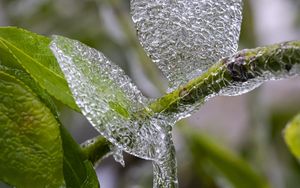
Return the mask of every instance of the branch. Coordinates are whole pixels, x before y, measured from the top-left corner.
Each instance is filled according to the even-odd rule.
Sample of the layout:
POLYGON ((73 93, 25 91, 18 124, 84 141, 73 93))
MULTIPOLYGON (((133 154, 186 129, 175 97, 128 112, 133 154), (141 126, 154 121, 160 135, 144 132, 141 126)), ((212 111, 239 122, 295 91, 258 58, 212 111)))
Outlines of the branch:
POLYGON ((222 59, 202 75, 192 80, 185 85, 180 87, 176 90, 156 100, 148 106, 148 109, 144 109, 148 114, 154 113, 179 114, 178 117, 182 117, 182 115, 190 113, 196 109, 208 99, 217 95, 228 95, 230 96, 243 94, 255 88, 266 81, 300 75, 300 41, 294 41, 251 49, 246 49, 238 52, 233 56, 222 59))
MULTIPOLYGON (((233 56, 222 59, 214 65, 206 72, 200 76, 192 80, 185 85, 180 87, 176 90, 156 100, 146 108, 136 113, 135 116, 149 115, 149 118, 156 113, 162 113, 170 117, 175 117, 174 121, 185 117, 195 110, 208 99, 217 95, 239 95, 247 92, 255 88, 265 81, 283 78, 288 78, 296 75, 300 75, 300 41, 294 41, 251 49, 246 49, 238 52, 233 56)), ((84 149, 85 152, 93 163, 110 151, 106 144, 102 144, 106 140, 100 136, 94 143, 89 145, 89 147, 84 149)))

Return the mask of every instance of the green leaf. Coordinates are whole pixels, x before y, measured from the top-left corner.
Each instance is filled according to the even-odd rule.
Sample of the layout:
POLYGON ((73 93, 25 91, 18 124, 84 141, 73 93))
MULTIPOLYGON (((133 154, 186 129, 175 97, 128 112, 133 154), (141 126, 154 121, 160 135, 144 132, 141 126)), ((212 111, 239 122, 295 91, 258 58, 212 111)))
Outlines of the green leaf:
POLYGON ((0 64, 0 71, 4 72, 16 78, 22 82, 32 90, 32 92, 36 94, 44 104, 46 104, 49 109, 50 107, 50 109, 55 116, 57 116, 57 109, 51 98, 47 92, 42 88, 33 80, 29 74, 21 70, 14 68, 7 67, 0 64))
POLYGON ((47 106, 43 104, 35 94, 23 83, 12 76, 0 71, 0 158, 0 179, 5 182, 17 187, 60 187, 64 184, 63 165, 63 158, 62 143, 60 133, 59 124, 47 106))
POLYGON ((91 162, 87 160, 87 158, 83 153, 80 147, 73 139, 70 135, 65 129, 65 128, 61 126, 61 134, 64 151, 64 158, 63 167, 65 179, 67 187, 74 188, 96 188, 100 187, 99 184, 95 171, 91 162))
POLYGON ((38 35, 22 29, 11 27, 0 27, 0 64, 13 68, 24 69, 42 88, 46 89, 49 94, 53 96, 58 100, 67 105, 73 109, 80 111, 75 103, 67 84, 56 60, 49 48, 50 39, 46 37, 38 35))
POLYGON ((91 162, 86 160, 84 163, 85 165, 85 167, 87 171, 87 175, 84 183, 81 187, 82 188, 100 188, 100 186, 97 178, 97 174, 96 174, 93 166, 91 162))
MULTIPOLYGON (((95 187, 99 187, 99 185, 95 171, 90 163, 83 154, 79 146, 62 126, 60 128, 64 153, 63 167, 64 173, 64 177, 66 182, 66 186, 74 188, 79 187, 91 187, 91 188, 95 187)), ((18 78, 24 83, 28 86, 37 94, 38 94, 42 101, 47 104, 48 108, 50 106, 53 114, 56 114, 56 109, 54 105, 49 97, 45 91, 41 89, 38 85, 36 85, 30 76, 22 71, 17 69, 13 69, 0 65, 0 71, 3 71, 18 78)))
MULTIPOLYGON (((75 188, 95 188, 99 187, 98 179, 94 170, 92 164, 83 153, 80 147, 73 139, 65 129, 61 125, 59 129, 61 140, 60 139, 54 144, 62 145, 63 151, 60 147, 60 152, 63 153, 63 176, 65 180, 66 187, 75 188)), ((23 83, 29 84, 40 96, 46 100, 47 106, 52 106, 51 101, 52 100, 48 98, 47 94, 32 82, 32 79, 25 73, 19 70, 15 69, 8 68, 0 65, 0 73, 15 80, 28 90, 27 92, 30 91, 23 83), (22 79, 22 82, 17 80, 16 76, 22 79)), ((5 103, 7 107, 7 105, 4 100, 1 100, 0 105, 0 114, 3 113, 4 105, 5 103)), ((0 95, 9 95, 10 92, 5 90, 1 90, 0 95)), ((15 185, 5 178, 2 180, 13 185, 15 185)), ((51 110, 52 114, 56 114, 55 107, 51 110)), ((3 156, 4 160, 10 160, 7 156, 3 156)), ((3 147, 7 147, 12 144, 8 143, 3 147)), ((55 118, 54 115, 49 114, 50 117, 55 118)), ((2 124, 3 124, 0 118, 0 128, 2 124)), ((4 80, 0 80, 2 84, 4 84, 4 80)), ((6 82, 5 83, 6 86, 10 86, 6 82)), ((30 150, 30 144, 27 149, 30 150)), ((18 116, 19 111, 15 114, 18 116)), ((60 122, 56 122, 58 126, 60 122)), ((5 134, 4 130, 2 130, 3 134, 5 134)), ((35 186, 35 183, 30 185, 35 186)), ((48 138, 46 135, 44 139, 48 138)), ((0 143, 0 150, 1 148, 1 141, 0 143)), ((0 133, 0 137, 3 135, 0 133)), ((28 165, 32 165, 29 162, 28 165)), ((27 187, 31 187, 29 184, 27 187)), ((36 106, 32 106, 34 107, 39 108, 36 106)), ((51 124, 48 125, 51 127, 51 124)), ((60 165, 62 166, 62 162, 60 165)), ((26 93, 26 91, 23 92, 26 93)), ((38 100, 38 98, 35 99, 38 100)), ((1 133, 1 127, 0 132, 1 133)))
MULTIPOLYGON (((234 187, 239 188, 262 188, 269 187, 263 177, 259 176, 247 163, 229 150, 218 145, 211 140, 207 137, 198 133, 194 133, 187 130, 187 139, 193 153, 195 160, 202 160, 201 163, 210 164, 213 169, 214 169, 227 179, 234 187)), ((202 168, 202 166, 198 168, 202 168)))
POLYGON ((294 117, 292 121, 288 123, 288 124, 284 132, 284 135, 285 141, 287 144, 290 150, 295 157, 299 160, 300 160, 300 114, 299 114, 295 117, 294 117))

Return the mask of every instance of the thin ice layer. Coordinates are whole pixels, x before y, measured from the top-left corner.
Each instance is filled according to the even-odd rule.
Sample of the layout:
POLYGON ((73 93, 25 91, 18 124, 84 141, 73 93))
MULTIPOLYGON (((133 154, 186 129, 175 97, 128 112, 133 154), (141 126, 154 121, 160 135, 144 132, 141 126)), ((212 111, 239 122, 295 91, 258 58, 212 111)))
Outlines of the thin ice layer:
POLYGON ((51 48, 58 61, 68 83, 77 104, 90 122, 102 135, 121 150, 145 159, 153 160, 158 168, 154 168, 155 179, 154 182, 161 182, 157 185, 162 185, 166 187, 176 186, 177 181, 176 170, 176 162, 172 148, 174 147, 172 142, 171 131, 171 125, 165 120, 155 116, 149 117, 145 114, 136 114, 139 109, 144 109, 146 105, 147 100, 119 67, 113 64, 101 53, 77 41, 58 36, 54 36, 51 44, 51 48))
POLYGON ((199 75, 210 67, 214 63, 221 58, 232 54, 237 50, 242 16, 242 0, 131 0, 132 18, 135 24, 140 42, 154 62, 157 64, 169 81, 170 90, 172 90, 180 85, 185 83, 199 75))
MULTIPOLYGON (((139 119, 132 120, 131 113, 144 106, 145 99, 127 76, 123 72, 120 68, 108 61, 103 54, 76 41, 61 37, 55 35, 51 48, 60 64, 61 68, 64 73, 77 104, 81 108, 82 112, 101 134, 114 144, 128 152, 143 157, 155 158, 153 152, 147 151, 154 144, 159 144, 163 135, 161 131, 152 126, 141 126, 139 119), (155 141, 148 137, 150 133, 158 137, 155 141), (145 133, 145 137, 140 135, 145 133)), ((149 124, 150 122, 145 122, 149 124)))

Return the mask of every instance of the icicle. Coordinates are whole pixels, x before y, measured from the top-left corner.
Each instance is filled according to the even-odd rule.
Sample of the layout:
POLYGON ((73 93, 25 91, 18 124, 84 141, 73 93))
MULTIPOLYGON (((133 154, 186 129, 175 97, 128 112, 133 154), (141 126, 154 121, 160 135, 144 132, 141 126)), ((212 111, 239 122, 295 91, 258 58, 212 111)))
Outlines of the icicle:
POLYGON ((113 146, 110 148, 113 154, 113 157, 115 161, 119 163, 124 167, 125 167, 125 163, 123 155, 122 150, 117 148, 116 146, 113 146))
POLYGON ((153 163, 153 177, 154 175, 153 182, 153 187, 158 188, 177 188, 178 186, 177 173, 177 165, 176 161, 175 150, 172 140, 171 132, 170 131, 170 135, 166 138, 167 148, 163 149, 165 151, 165 155, 160 158, 160 160, 154 160, 153 163))

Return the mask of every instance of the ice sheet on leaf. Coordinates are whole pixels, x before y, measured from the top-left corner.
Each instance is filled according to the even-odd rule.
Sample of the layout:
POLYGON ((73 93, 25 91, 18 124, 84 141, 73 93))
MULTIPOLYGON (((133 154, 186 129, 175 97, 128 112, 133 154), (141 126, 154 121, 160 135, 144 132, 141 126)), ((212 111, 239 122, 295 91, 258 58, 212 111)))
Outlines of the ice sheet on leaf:
POLYGON ((195 77, 200 75, 204 71, 208 69, 211 65, 221 58, 230 55, 237 50, 242 16, 242 0, 131 0, 132 19, 135 24, 140 42, 152 59, 163 72, 170 82, 169 86, 171 90, 195 77))
POLYGON ((90 122, 100 133, 112 143, 117 146, 119 150, 123 150, 129 153, 145 159, 149 159, 154 161, 154 166, 158 166, 154 170, 155 183, 159 186, 170 187, 169 184, 175 185, 177 181, 176 172, 176 164, 171 134, 171 125, 162 118, 156 117, 148 117, 145 115, 132 115, 140 109, 144 109, 148 101, 119 67, 112 63, 101 53, 77 41, 58 36, 54 36, 50 47, 57 59, 68 83, 77 104, 90 122))

